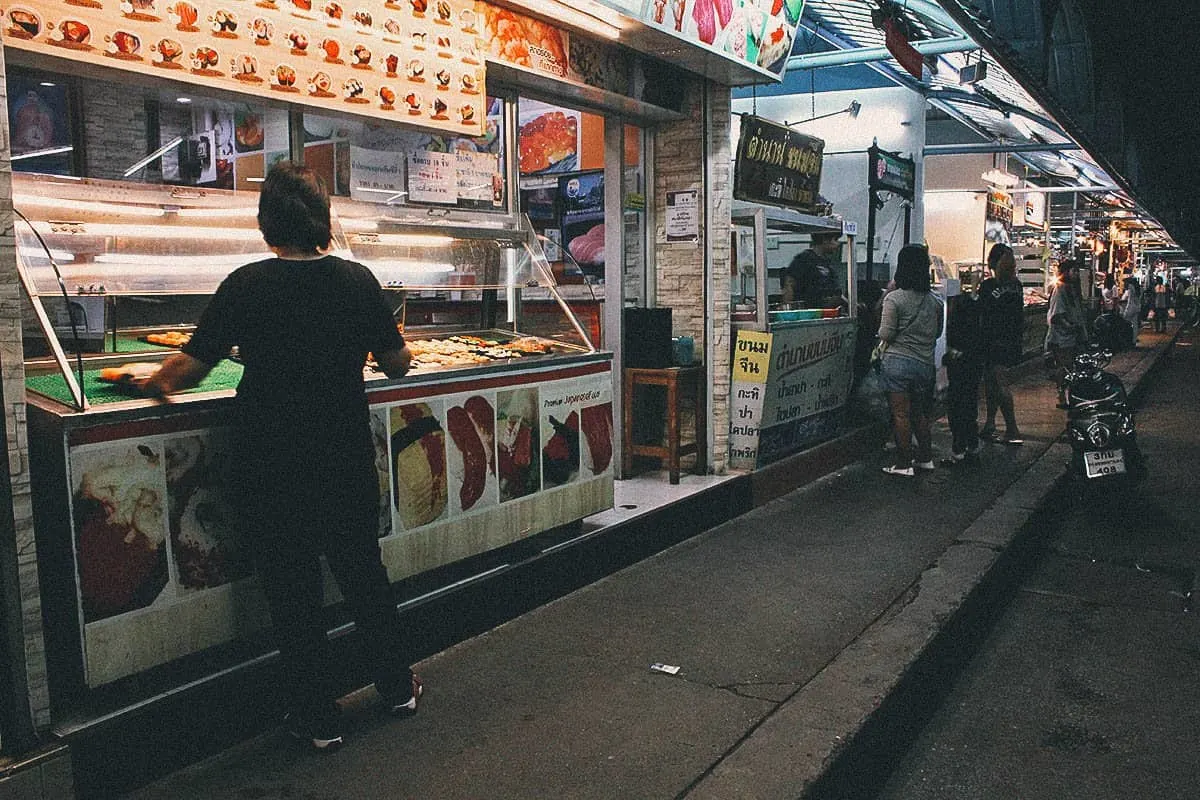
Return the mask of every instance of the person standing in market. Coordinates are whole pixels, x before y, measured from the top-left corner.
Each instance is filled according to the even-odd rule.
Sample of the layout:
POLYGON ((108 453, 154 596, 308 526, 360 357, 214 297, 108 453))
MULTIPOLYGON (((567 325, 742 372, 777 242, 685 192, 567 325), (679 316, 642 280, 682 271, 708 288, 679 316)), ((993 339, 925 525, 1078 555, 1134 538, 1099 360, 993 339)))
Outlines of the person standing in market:
POLYGON ((983 377, 986 405, 986 422, 979 432, 980 439, 1016 446, 1024 443, 1016 419, 1011 387, 1011 369, 1021 360, 1024 322, 1024 294, 1022 285, 1016 276, 1015 256, 1011 247, 998 242, 988 253, 988 267, 991 275, 982 282, 979 289, 982 332, 987 345, 985 355, 983 377), (996 430, 997 410, 1001 414, 1005 423, 1005 432, 999 435, 996 430))
POLYGON ((1123 293, 1121 298, 1122 306, 1122 317, 1132 326, 1132 346, 1136 348, 1138 333, 1141 322, 1142 292, 1137 278, 1131 275, 1126 279, 1123 293))
POLYGON ((1045 347, 1053 359, 1058 389, 1058 406, 1065 409, 1064 383, 1066 374, 1073 364, 1075 357, 1088 342, 1088 333, 1080 287, 1079 262, 1073 259, 1061 261, 1058 268, 1058 279, 1051 296, 1047 314, 1048 328, 1045 347))
POLYGON ((1152 310, 1154 315, 1153 322, 1155 332, 1165 332, 1168 312, 1170 306, 1168 289, 1161 275, 1156 275, 1153 286, 1152 310))
POLYGON ((883 467, 884 473, 904 477, 914 477, 916 470, 932 470, 936 468, 932 459, 931 438, 936 372, 934 351, 944 323, 942 302, 931 292, 929 253, 923 245, 905 245, 898 254, 895 280, 897 288, 884 297, 878 336, 886 347, 881 360, 880 381, 888 395, 897 457, 893 465, 883 467), (917 441, 914 455, 913 438, 917 441))
POLYGON ((952 436, 952 447, 950 456, 941 460, 942 466, 954 466, 965 461, 977 461, 979 450, 978 425, 977 417, 980 385, 985 361, 986 348, 982 330, 982 304, 977 293, 965 292, 949 299, 946 328, 946 351, 942 361, 947 371, 948 384, 946 398, 948 423, 952 436))
POLYGON ((286 723, 292 735, 324 751, 343 743, 323 605, 321 555, 325 556, 359 630, 372 641, 375 685, 390 712, 402 716, 415 714, 422 687, 405 657, 406 640, 378 545, 379 484, 362 368, 370 351, 389 378, 406 374, 411 358, 377 278, 362 265, 325 254, 332 240, 328 191, 313 171, 284 161, 272 168, 262 185, 258 215, 259 228, 276 257, 243 266, 224 279, 203 314, 190 341, 139 387, 148 396, 164 396, 196 386, 236 345, 245 368, 235 398, 233 479, 246 540, 266 595, 281 656, 280 675, 289 705, 286 723))
POLYGON ((841 235, 839 231, 820 231, 812 233, 810 247, 795 256, 783 274, 782 285, 782 299, 784 303, 800 302, 807 308, 843 307, 846 302, 844 296, 844 287, 840 285, 832 259, 839 248, 841 235))

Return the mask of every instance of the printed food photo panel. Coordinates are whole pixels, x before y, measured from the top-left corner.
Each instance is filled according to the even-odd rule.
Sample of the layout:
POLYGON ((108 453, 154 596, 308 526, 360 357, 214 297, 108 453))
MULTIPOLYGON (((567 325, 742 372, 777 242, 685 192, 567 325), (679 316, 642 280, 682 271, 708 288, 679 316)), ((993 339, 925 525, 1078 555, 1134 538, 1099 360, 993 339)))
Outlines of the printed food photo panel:
POLYGON ((499 501, 499 480, 496 455, 496 416, 493 395, 474 394, 447 399, 446 427, 449 437, 447 464, 449 479, 449 502, 453 512, 469 512, 493 506, 499 501))
POLYGON ((375 451, 375 465, 379 490, 379 508, 378 535, 381 539, 393 533, 392 511, 393 505, 392 495, 391 472, 389 465, 389 442, 390 438, 389 421, 389 413, 387 409, 372 409, 370 417, 371 432, 375 451))
POLYGON ((397 515, 395 530, 410 530, 440 519, 447 511, 447 488, 446 439, 443 423, 444 401, 438 400, 429 403, 424 402, 396 405, 389 410, 390 457, 392 468, 392 500, 397 515))
POLYGON ((160 444, 119 443, 71 450, 73 519, 80 598, 85 624, 149 606, 161 597, 169 582, 166 541, 166 490, 163 467, 163 451, 160 444))
POLYGON ((215 587, 252 576, 253 567, 249 554, 239 541, 239 520, 229 486, 231 443, 228 429, 214 429, 169 439, 164 442, 165 467, 171 552, 180 588, 193 591, 215 587))
POLYGON ((538 388, 521 388, 497 393, 497 465, 501 502, 533 494, 540 489, 540 449, 537 445, 538 407, 538 388))

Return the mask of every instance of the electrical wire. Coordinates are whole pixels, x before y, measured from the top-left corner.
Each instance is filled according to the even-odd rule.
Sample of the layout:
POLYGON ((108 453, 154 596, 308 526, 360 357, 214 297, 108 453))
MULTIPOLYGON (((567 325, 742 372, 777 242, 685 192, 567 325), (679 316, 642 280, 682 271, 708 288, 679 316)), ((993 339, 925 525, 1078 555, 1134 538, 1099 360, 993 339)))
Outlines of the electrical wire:
POLYGON ((82 357, 82 345, 77 326, 75 315, 71 310, 71 299, 60 270, 47 245, 41 235, 26 216, 19 210, 14 207, 13 210, 16 215, 27 224, 45 253, 56 278, 66 305, 67 316, 70 324, 77 363, 77 368, 80 391, 83 392, 84 380, 84 369, 82 357))

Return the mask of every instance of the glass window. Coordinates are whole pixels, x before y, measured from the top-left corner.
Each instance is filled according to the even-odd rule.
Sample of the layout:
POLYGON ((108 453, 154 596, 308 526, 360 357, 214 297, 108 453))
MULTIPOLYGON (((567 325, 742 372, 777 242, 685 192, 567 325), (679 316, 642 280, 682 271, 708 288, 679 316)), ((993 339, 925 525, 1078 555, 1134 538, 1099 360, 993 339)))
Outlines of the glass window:
POLYGON ((150 89, 93 79, 79 80, 70 75, 17 69, 8 74, 7 84, 15 170, 125 181, 255 190, 270 164, 289 156, 288 112, 285 107, 212 99, 182 87, 172 90, 150 89))
POLYGON ((557 282, 565 284, 602 281, 604 273, 604 175, 605 149, 603 116, 575 109, 522 98, 518 110, 519 127, 518 140, 521 210, 529 216, 537 233, 542 236, 547 258, 552 264, 557 282))
MULTIPOLYGON (((377 124, 363 118, 304 113, 304 141, 305 163, 324 177, 335 195, 381 204, 440 207, 503 212, 508 208, 504 160, 505 143, 505 100, 489 96, 487 104, 486 134, 478 138, 445 135, 393 124, 377 124)), ((400 101, 417 104, 423 99, 411 94, 400 101)))
POLYGON ((36 172, 63 175, 72 175, 76 156, 70 121, 71 98, 71 85, 60 76, 12 69, 7 76, 7 90, 12 170, 19 172, 36 172))

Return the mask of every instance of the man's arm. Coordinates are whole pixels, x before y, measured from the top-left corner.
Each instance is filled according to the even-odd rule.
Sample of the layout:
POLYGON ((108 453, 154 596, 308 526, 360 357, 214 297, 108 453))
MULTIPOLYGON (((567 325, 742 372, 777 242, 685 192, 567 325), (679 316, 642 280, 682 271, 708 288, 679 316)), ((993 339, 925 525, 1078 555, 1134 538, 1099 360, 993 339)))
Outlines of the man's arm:
POLYGON ((162 364, 158 371, 141 383, 138 388, 143 395, 151 397, 159 397, 183 391, 197 386, 212 369, 211 365, 184 353, 177 353, 167 358, 162 364))
POLYGON ((398 349, 394 349, 374 354, 376 361, 379 366, 389 378, 399 378, 406 374, 410 368, 412 356, 408 347, 405 345, 398 349))

